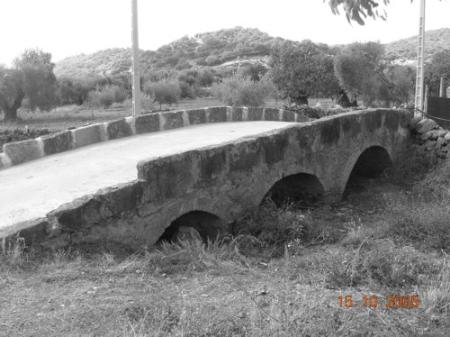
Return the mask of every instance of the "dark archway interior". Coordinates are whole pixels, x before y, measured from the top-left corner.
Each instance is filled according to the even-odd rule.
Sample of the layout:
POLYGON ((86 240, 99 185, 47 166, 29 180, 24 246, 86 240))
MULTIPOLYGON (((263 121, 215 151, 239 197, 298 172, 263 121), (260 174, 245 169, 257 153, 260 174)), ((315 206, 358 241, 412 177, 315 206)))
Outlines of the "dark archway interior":
POLYGON ((364 185, 367 180, 379 177, 385 169, 393 165, 391 159, 387 151, 383 147, 375 146, 367 149, 360 155, 351 173, 345 189, 344 196, 345 197, 352 193, 364 191, 365 190, 364 185))
POLYGON ((294 203, 301 207, 309 207, 320 200, 324 193, 323 187, 319 180, 316 176, 308 174, 301 173, 299 174, 291 175, 284 178, 275 183, 263 199, 263 202, 270 198, 278 207, 288 203, 294 203))
POLYGON ((195 229, 200 235, 202 240, 206 242, 208 239, 213 240, 217 238, 220 233, 224 230, 223 221, 215 215, 207 212, 199 211, 192 211, 185 214, 173 221, 160 238, 159 242, 165 241, 172 242, 179 238, 180 229, 185 232, 185 229, 191 227, 195 229))

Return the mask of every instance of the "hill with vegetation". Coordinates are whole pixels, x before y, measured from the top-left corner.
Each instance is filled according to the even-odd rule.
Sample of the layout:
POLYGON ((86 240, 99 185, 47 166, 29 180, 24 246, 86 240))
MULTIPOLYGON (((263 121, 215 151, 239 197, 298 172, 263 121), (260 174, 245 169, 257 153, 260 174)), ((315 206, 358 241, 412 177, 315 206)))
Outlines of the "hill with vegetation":
MULTIPOLYGON (((171 72, 194 68, 221 68, 234 67, 238 64, 245 63, 258 63, 267 64, 271 49, 277 43, 284 41, 284 39, 273 37, 257 29, 237 27, 234 28, 199 34, 191 37, 186 36, 171 43, 163 46, 155 51, 141 51, 141 65, 144 76, 154 72, 171 72)), ((130 49, 120 48, 102 50, 92 54, 83 54, 66 58, 56 64, 55 73, 59 77, 79 78, 97 76, 104 77, 126 73, 130 70, 131 62, 130 49)), ((411 37, 406 39, 399 40, 385 45, 387 59, 394 61, 402 61, 413 60, 416 55, 417 37, 411 37)), ((434 53, 450 48, 450 28, 427 31, 426 36, 427 43, 426 54, 426 59, 430 59, 434 53)))
MULTIPOLYGON (((417 36, 399 40, 388 44, 386 44, 386 54, 389 60, 415 60, 417 53, 417 36)), ((450 49, 450 28, 444 28, 440 29, 427 31, 425 39, 426 43, 425 54, 425 59, 430 60, 433 55, 441 51, 450 49)))
MULTIPOLYGON (((174 70, 178 71, 195 67, 213 67, 221 65, 233 65, 235 60, 246 60, 258 62, 263 58, 268 56, 273 45, 278 41, 284 41, 280 38, 275 38, 256 29, 238 27, 230 29, 224 29, 219 31, 199 34, 191 37, 186 36, 169 44, 165 45, 154 51, 141 51, 141 65, 144 75, 156 70, 165 71, 174 70)), ((84 54, 66 58, 56 64, 55 72, 58 77, 76 77, 114 75, 129 71, 130 67, 130 49, 117 48, 99 51, 88 55, 84 54)))

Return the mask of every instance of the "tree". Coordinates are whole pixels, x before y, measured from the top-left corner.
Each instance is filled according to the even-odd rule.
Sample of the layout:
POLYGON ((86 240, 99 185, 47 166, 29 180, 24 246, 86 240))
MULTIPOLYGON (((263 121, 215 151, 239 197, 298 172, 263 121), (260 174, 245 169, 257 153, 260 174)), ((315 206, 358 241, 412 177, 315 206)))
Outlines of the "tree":
POLYGON ((450 80, 450 50, 444 50, 433 55, 431 62, 426 69, 426 82, 429 86, 432 93, 437 93, 439 89, 441 76, 446 80, 450 80))
POLYGON ((386 101, 390 100, 386 96, 387 92, 385 87, 388 83, 383 73, 384 67, 383 59, 384 49, 381 44, 372 42, 366 43, 354 43, 344 48, 340 54, 335 57, 334 66, 335 73, 340 85, 352 99, 361 98, 365 105, 370 105, 376 100, 382 100, 386 101))
POLYGON ((333 58, 328 47, 321 45, 317 45, 308 40, 301 43, 287 41, 277 45, 272 51, 271 58, 271 74, 274 83, 283 95, 285 97, 298 104, 307 104, 309 96, 322 97, 329 97, 338 93, 339 89, 338 83, 333 72, 333 58))
MULTIPOLYGON (((339 8, 343 7, 346 17, 349 22, 354 21, 361 25, 364 25, 366 17, 370 17, 374 19, 379 17, 385 20, 387 16, 386 11, 386 7, 390 4, 391 0, 327 0, 329 5, 331 9, 334 14, 339 14, 339 8)), ((410 0, 411 4, 414 0, 410 0)))
POLYGON ((19 70, 15 69, 8 69, 4 67, 0 67, 0 109, 4 112, 4 121, 13 121, 17 120, 17 111, 20 107, 25 96, 23 85, 24 81, 23 77, 23 73, 19 70))
POLYGON ((333 14, 339 14, 339 8, 343 7, 346 17, 349 22, 354 21, 360 24, 360 25, 364 25, 364 20, 368 17, 376 18, 379 17, 385 19, 387 13, 382 8, 389 4, 390 0, 357 0, 359 1, 351 0, 328 0, 328 3, 332 10, 333 14))
MULTIPOLYGON (((59 103, 64 105, 65 104, 72 104, 81 105, 87 101, 89 96, 89 93, 97 88, 98 84, 98 80, 94 78, 78 78, 74 79, 68 78, 59 78, 57 84, 58 82, 58 87, 59 103)), ((126 91, 129 92, 129 90, 126 91)))
POLYGON ((257 64, 251 64, 243 66, 240 70, 241 75, 249 78, 253 81, 260 81, 263 77, 268 71, 268 68, 264 65, 260 63, 255 63, 257 64))
POLYGON ((411 102, 414 96, 415 84, 415 78, 416 74, 415 69, 407 66, 396 65, 392 65, 387 68, 385 72, 386 78, 391 84, 392 90, 390 94, 392 101, 397 104, 406 104, 411 102))
POLYGON ((254 81, 247 77, 243 77, 242 75, 234 75, 234 76, 224 79, 222 83, 214 85, 212 89, 214 96, 221 100, 226 104, 232 106, 263 106, 266 99, 274 93, 275 89, 272 82, 266 77, 263 78, 259 81, 254 81))
POLYGON ((181 90, 179 86, 178 82, 172 81, 162 81, 160 82, 149 82, 145 83, 144 88, 144 92, 148 95, 152 97, 154 101, 160 103, 160 109, 162 108, 162 104, 169 104, 169 105, 177 103, 179 99, 181 94, 181 90))
POLYGON ((4 119, 8 121, 13 121, 17 120, 17 111, 20 107, 24 98, 28 99, 31 109, 35 110, 37 108, 44 110, 50 109, 57 102, 56 87, 56 78, 53 72, 54 65, 51 61, 51 54, 35 49, 33 50, 27 50, 18 58, 14 62, 14 66, 10 69, 3 67, 0 68, 0 108, 4 114, 4 119))

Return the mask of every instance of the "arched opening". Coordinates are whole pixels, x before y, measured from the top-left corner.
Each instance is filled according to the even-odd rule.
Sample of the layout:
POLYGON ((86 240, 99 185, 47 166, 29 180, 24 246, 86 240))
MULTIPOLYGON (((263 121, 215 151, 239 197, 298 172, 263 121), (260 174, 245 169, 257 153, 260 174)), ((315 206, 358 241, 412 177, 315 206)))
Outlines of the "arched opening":
POLYGON ((380 176, 384 170, 393 165, 387 150, 379 146, 373 146, 362 152, 353 168, 353 169, 348 180, 344 194, 344 198, 350 195, 348 194, 361 192, 366 190, 365 186, 368 180, 374 179, 380 176))
POLYGON ((288 203, 292 203, 301 208, 308 208, 320 201, 324 193, 324 189, 318 178, 316 176, 309 174, 302 173, 298 174, 292 175, 283 178, 274 184, 264 198, 263 202, 270 199, 279 207, 288 203))
POLYGON ((174 220, 161 236, 159 242, 167 241, 169 242, 173 242, 179 239, 193 239, 197 238, 204 241, 216 239, 225 229, 223 225, 223 221, 216 215, 202 211, 191 211, 174 220))

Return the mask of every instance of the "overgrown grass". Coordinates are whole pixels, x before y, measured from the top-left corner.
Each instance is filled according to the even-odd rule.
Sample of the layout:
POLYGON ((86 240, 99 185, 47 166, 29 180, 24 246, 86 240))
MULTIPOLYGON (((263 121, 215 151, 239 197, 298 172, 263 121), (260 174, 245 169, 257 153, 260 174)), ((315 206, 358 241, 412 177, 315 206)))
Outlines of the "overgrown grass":
POLYGON ((232 236, 206 244, 193 240, 165 243, 152 250, 139 250, 132 254, 107 251, 90 255, 83 251, 58 251, 45 256, 24 250, 20 241, 9 249, 0 259, 0 336, 290 336, 447 336, 450 329, 450 260, 448 255, 450 226, 448 169, 450 164, 446 162, 433 171, 425 172, 417 168, 422 178, 396 181, 396 172, 367 184, 368 189, 353 195, 341 203, 306 210, 290 205, 279 208, 269 201, 259 210, 234 224, 232 236), (421 303, 418 309, 387 309, 381 301, 391 294, 405 295, 418 294, 421 303), (377 295, 381 302, 377 308, 368 308, 361 303, 364 295, 377 295), (355 306, 347 308, 339 306, 338 295, 352 294, 355 306))

